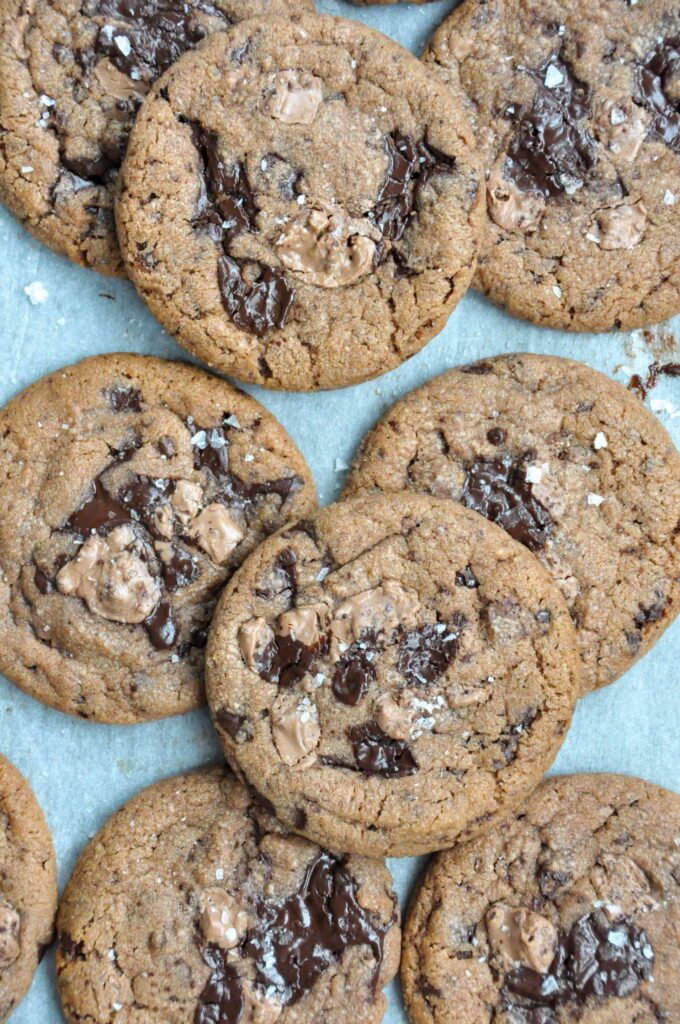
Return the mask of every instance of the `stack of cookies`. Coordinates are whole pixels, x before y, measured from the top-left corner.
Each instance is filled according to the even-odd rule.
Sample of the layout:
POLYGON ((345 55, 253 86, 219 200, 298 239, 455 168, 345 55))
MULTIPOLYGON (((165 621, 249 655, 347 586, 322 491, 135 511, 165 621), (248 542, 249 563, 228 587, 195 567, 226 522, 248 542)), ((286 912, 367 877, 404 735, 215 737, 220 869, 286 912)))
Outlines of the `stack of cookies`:
MULTIPOLYGON (((615 680, 650 649, 680 608, 680 457, 666 431, 633 394, 580 362, 525 354, 485 358, 432 379, 394 405, 360 444, 341 501, 319 511, 312 475, 290 436, 257 400, 198 367, 132 354, 88 358, 36 382, 0 412, 0 670, 38 701, 94 723, 139 723, 208 705, 228 765, 158 782, 118 810, 80 856, 56 915, 58 990, 68 1024, 378 1024, 387 1008, 382 990, 401 966, 405 1004, 413 1024, 680 1024, 680 797, 639 780, 607 775, 544 779, 568 731, 578 698, 615 680), (384 858, 435 853, 403 929, 384 858)), ((680 14, 664 0, 637 7, 556 0, 539 13, 526 2, 467 0, 438 30, 422 62, 361 23, 311 13, 306 0, 34 0, 0 0, 0 194, 27 227, 58 252, 101 272, 129 275, 156 318, 191 354, 245 382, 305 392, 353 384, 396 367, 439 332, 473 280, 493 301, 540 324, 599 331, 651 323, 680 310, 680 236, 675 198, 680 160, 680 14)), ((0 757, 0 1022, 17 1006, 52 935, 57 904, 54 853, 45 821, 26 781, 0 757)))

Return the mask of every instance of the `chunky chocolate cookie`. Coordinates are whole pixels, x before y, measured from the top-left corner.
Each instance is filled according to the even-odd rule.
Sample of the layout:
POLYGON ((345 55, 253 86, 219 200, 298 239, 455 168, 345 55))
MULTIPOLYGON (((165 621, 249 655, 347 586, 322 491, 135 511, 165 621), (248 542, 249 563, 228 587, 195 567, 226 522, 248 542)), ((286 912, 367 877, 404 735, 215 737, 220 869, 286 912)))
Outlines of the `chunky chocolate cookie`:
POLYGON ((26 780, 5 758, 0 755, 0 1022, 5 1022, 28 990, 37 966, 46 948, 51 943, 57 904, 56 864, 50 833, 41 810, 26 780))
POLYGON ((511 818, 477 841, 441 854, 430 867, 410 910, 404 936, 402 970, 406 1004, 413 1024, 612 1024, 671 1024, 680 1020, 680 796, 642 781, 613 775, 576 775, 547 780, 511 818))
POLYGON ((539 563, 498 527, 454 503, 413 493, 339 503, 270 537, 245 563, 220 600, 211 630, 206 663, 209 704, 228 759, 260 793, 287 826, 317 841, 364 853, 402 855, 429 852, 474 835, 514 808, 534 787, 551 762, 567 730, 579 683, 578 653, 573 626, 561 595, 539 563))
POLYGON ((67 0, 0 0, 0 197, 29 230, 52 249, 81 264, 109 274, 123 273, 113 218, 113 197, 117 175, 137 109, 154 81, 185 51, 194 47, 208 35, 254 15, 298 13, 312 6, 311 0, 67 0))
POLYGON ((584 691, 611 683, 652 646, 680 609, 680 457, 665 429, 628 390, 583 364, 559 358, 524 354, 499 357, 456 369, 432 380, 397 403, 362 442, 344 496, 412 490, 453 498, 499 524, 538 556, 563 593, 577 628, 584 670, 584 691))
POLYGON ((422 347, 442 326, 471 281, 482 214, 471 137, 461 105, 416 59, 385 37, 357 22, 313 15, 285 20, 253 20, 212 38, 200 51, 185 56, 153 87, 136 121, 122 175, 117 221, 130 276, 158 319, 182 344, 210 364, 243 379, 273 388, 307 390, 347 385, 389 370, 422 347))
POLYGON ((539 324, 585 332, 626 329, 660 321, 680 311, 680 9, 674 0, 640 3, 617 0, 548 0, 538 6, 531 0, 465 0, 435 34, 425 60, 458 90, 459 78, 470 99, 470 110, 487 173, 487 231, 475 284, 496 303, 539 324))
POLYGON ((19 686, 48 705, 82 717, 111 722, 132 722, 183 712, 203 702, 203 649, 216 595, 232 572, 268 533, 316 507, 314 487, 304 460, 285 431, 257 402, 221 381, 187 365, 123 354, 90 359, 41 380, 12 400, 0 414, 0 669, 19 686))
POLYGON ((281 1024, 378 1024, 386 1004, 380 990, 398 970, 400 937, 397 905, 388 871, 381 862, 330 852, 291 834, 233 776, 219 769, 205 771, 164 781, 143 791, 113 816, 81 855, 59 909, 57 966, 59 990, 67 1023, 107 1024, 116 1019, 155 1024, 281 1024))

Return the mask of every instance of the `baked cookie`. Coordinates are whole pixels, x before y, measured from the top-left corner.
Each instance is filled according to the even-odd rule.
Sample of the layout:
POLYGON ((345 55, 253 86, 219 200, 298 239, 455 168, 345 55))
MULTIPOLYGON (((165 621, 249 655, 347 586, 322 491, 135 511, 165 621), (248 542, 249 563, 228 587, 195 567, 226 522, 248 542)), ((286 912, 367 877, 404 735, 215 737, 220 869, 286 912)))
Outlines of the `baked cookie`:
POLYGON ((395 975, 399 961, 400 934, 398 909, 388 870, 381 862, 330 852, 291 834, 230 774, 219 768, 164 781, 143 791, 109 819, 81 856, 65 892, 59 911, 57 966, 59 991, 67 1024, 107 1024, 114 1019, 157 1024, 347 1024, 378 1024, 386 1004, 380 989, 395 975))
POLYGON ((548 0, 539 7, 531 0, 465 0, 437 31, 425 56, 428 66, 459 89, 459 78, 470 99, 470 111, 487 174, 487 233, 480 255, 476 286, 502 307, 541 325, 580 331, 627 329, 658 322, 680 311, 680 9, 675 1, 548 0))
POLYGON ((52 249, 78 263, 108 274, 123 274, 113 217, 113 197, 118 172, 137 109, 155 79, 181 55, 214 31, 221 31, 238 21, 255 15, 298 13, 312 7, 311 0, 69 0, 0 0, 0 132, 4 140, 0 154, 0 198, 28 229, 52 249))
POLYGON ((208 700, 228 760, 254 785, 288 827, 317 841, 371 855, 405 855, 429 852, 478 833, 523 800, 550 765, 566 733, 580 681, 574 628, 561 595, 537 561, 498 527, 454 503, 413 493, 338 503, 268 539, 245 563, 221 597, 210 633, 206 663, 208 700))
POLYGON ((49 828, 26 779, 0 754, 0 1022, 6 1021, 28 990, 39 961, 52 940, 54 918, 57 907, 57 890, 55 858, 49 828))
POLYGON ((381 34, 357 22, 311 15, 289 20, 253 20, 212 38, 200 51, 186 55, 153 87, 136 120, 121 178, 117 217, 122 251, 134 283, 156 317, 187 348, 215 367, 265 387, 304 390, 345 386, 392 369, 423 346, 443 325, 472 279, 482 213, 472 138, 460 102, 410 54, 381 34))
POLYGON ((611 683, 652 646, 680 609, 680 457, 665 429, 627 389, 583 364, 555 357, 520 354, 485 360, 439 375, 395 404, 362 442, 345 488, 345 496, 412 490, 455 499, 501 525, 540 559, 561 589, 577 627, 583 665, 583 692, 611 683))
POLYGON ((203 703, 203 649, 216 595, 230 574, 267 534, 316 507, 314 486, 303 458, 283 428, 251 397, 191 366, 125 354, 91 358, 42 379, 12 400, 0 414, 0 670, 29 694, 62 711, 99 721, 128 723, 184 712, 203 703))
POLYGON ((680 1020, 680 796, 639 780, 610 774, 562 776, 544 782, 515 815, 474 843, 440 854, 430 867, 410 909, 404 935, 402 969, 405 1000, 413 1024, 611 1024, 675 1024, 680 1020))

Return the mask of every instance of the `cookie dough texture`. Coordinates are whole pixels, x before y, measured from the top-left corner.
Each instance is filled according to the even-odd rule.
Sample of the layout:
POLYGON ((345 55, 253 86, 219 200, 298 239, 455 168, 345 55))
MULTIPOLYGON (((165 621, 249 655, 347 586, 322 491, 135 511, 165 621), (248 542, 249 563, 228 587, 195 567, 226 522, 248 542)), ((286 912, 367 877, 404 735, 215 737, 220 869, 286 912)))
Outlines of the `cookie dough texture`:
POLYGON ((377 855, 409 855, 438 849, 476 834, 522 800, 549 766, 568 727, 580 677, 574 630, 561 595, 537 561, 500 529, 452 502, 412 493, 340 503, 270 538, 247 561, 222 595, 211 629, 206 662, 209 704, 228 759, 274 807, 286 827, 341 848, 377 855))
POLYGON ((426 64, 458 90, 460 81, 469 98, 469 111, 487 174, 487 225, 475 285, 497 304, 540 325, 579 331, 628 329, 658 322, 680 311, 680 108, 678 104, 677 72, 680 50, 680 10, 671 0, 634 4, 611 0, 550 0, 538 10, 532 0, 465 0, 436 32, 425 55, 426 64))
POLYGON ((111 722, 132 722, 184 712, 202 703, 205 637, 216 595, 233 570, 267 534, 316 507, 314 486, 304 460, 285 431, 260 405, 225 382, 187 365, 124 354, 91 358, 42 379, 17 396, 0 412, 0 668, 14 683, 48 705, 81 717, 111 722))
POLYGON ((597 774, 560 777, 546 781, 522 807, 520 812, 474 843, 440 854, 431 866, 410 908, 404 934, 402 973, 407 1010, 412 1024, 536 1024, 564 1024, 579 1021, 589 1024, 655 1024, 680 1020, 680 944, 680 796, 636 779, 597 774))
POLYGON ((441 328, 466 289, 473 272, 482 213, 473 143, 461 102, 404 49, 358 22, 312 15, 284 20, 252 20, 212 39, 199 51, 184 56, 152 89, 136 121, 122 175, 117 217, 122 250, 132 279, 153 313, 178 341, 209 364, 246 381, 289 390, 332 388, 355 383, 391 369, 421 348, 441 328))
POLYGON ((49 830, 41 810, 27 782, 11 763, 0 755, 0 1022, 6 1021, 26 993, 45 948, 51 943, 57 904, 57 889, 55 857, 49 830))
POLYGON ((400 939, 398 910, 388 870, 382 863, 361 857, 333 854, 289 833, 229 774, 217 769, 167 780, 144 790, 113 816, 82 854, 64 894, 59 913, 57 965, 59 991, 67 1024, 126 1021, 136 1024, 306 1024, 378 1024, 386 1004, 381 990, 398 968, 400 939))
POLYGON ((57 5, 49 0, 1 0, 0 17, 0 197, 18 219, 44 244, 75 262, 108 274, 124 273, 113 218, 113 199, 118 173, 137 110, 153 82, 185 50, 195 47, 209 34, 256 15, 298 13, 311 7, 309 0, 163 0, 154 3, 143 0, 64 0, 57 5))
POLYGON ((420 491, 457 500, 496 521, 532 550, 560 587, 576 625, 583 664, 584 691, 611 683, 651 647, 677 614, 680 603, 680 457, 665 429, 628 390, 583 364, 554 357, 520 354, 485 360, 436 377, 398 402, 363 440, 345 488, 345 497, 381 492, 420 491))

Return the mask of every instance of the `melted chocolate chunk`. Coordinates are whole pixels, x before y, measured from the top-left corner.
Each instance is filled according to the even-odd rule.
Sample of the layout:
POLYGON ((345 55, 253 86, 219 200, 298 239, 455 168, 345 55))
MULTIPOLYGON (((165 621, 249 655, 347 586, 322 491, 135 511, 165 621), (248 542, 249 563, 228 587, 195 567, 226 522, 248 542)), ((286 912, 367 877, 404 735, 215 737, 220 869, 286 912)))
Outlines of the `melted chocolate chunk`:
POLYGON ((227 952, 216 946, 208 946, 202 953, 204 962, 209 966, 211 973, 201 992, 194 1016, 194 1024, 237 1024, 241 1019, 243 1008, 243 999, 241 983, 236 965, 227 959, 227 952))
POLYGON ((376 649, 367 648, 367 641, 376 639, 373 637, 366 637, 354 643, 343 653, 336 666, 332 680, 332 690, 336 698, 348 706, 356 706, 365 695, 371 682, 376 679, 376 672, 372 659, 376 649))
POLYGON ((272 643, 268 644, 262 653, 258 669, 258 673, 265 681, 287 687, 292 686, 302 680, 312 667, 316 659, 324 647, 325 643, 308 646, 295 639, 290 635, 277 635, 272 643))
POLYGON ((425 142, 416 143, 410 136, 395 132, 385 137, 388 160, 385 180, 380 190, 374 212, 375 222, 385 238, 395 242, 401 239, 409 221, 418 208, 418 193, 433 173, 451 171, 455 165, 455 158, 448 156, 425 142))
POLYGON ((218 259, 218 279, 224 307, 235 324, 260 338, 273 328, 279 329, 285 326, 296 292, 287 284, 285 276, 279 269, 265 266, 260 269, 257 278, 250 284, 243 276, 242 264, 225 253, 218 259))
POLYGON ((115 25, 106 24, 100 28, 94 46, 94 54, 86 51, 79 55, 80 62, 86 66, 95 63, 95 54, 107 56, 117 69, 134 80, 152 82, 187 50, 198 44, 208 33, 198 19, 198 11, 220 20, 225 28, 231 24, 223 12, 204 0, 192 4, 183 0, 101 0, 96 4, 90 4, 89 15, 98 14, 115 21, 115 25), (122 38, 128 41, 121 46, 118 41, 122 38))
POLYGON ((244 166, 239 162, 229 171, 219 152, 217 135, 207 131, 195 122, 191 122, 193 141, 203 161, 203 186, 198 205, 199 209, 198 224, 207 225, 213 237, 229 245, 235 236, 244 231, 253 230, 258 209, 253 196, 244 166))
POLYGON ((93 532, 107 533, 115 527, 120 525, 129 524, 131 520, 130 511, 111 495, 98 476, 91 484, 90 495, 86 500, 68 519, 64 525, 64 530, 74 533, 82 539, 87 535, 93 532))
POLYGON ((504 166, 504 175, 522 191, 539 193, 547 199, 564 194, 574 183, 583 181, 596 161, 596 147, 594 138, 588 133, 585 123, 591 112, 589 87, 575 76, 571 66, 554 53, 538 70, 529 73, 538 83, 532 107, 521 115, 504 166), (548 74, 561 77, 561 82, 551 89, 546 86, 545 79, 548 74))
POLYGON ((430 684, 445 672, 457 652, 459 635, 464 621, 462 616, 456 615, 456 623, 435 623, 421 626, 407 632, 402 640, 397 664, 397 668, 404 676, 409 684, 419 686, 430 684))
POLYGON ((477 512, 496 523, 532 551, 540 550, 544 546, 552 525, 552 520, 548 511, 532 493, 532 485, 527 481, 522 459, 516 460, 507 454, 496 458, 478 458, 466 467, 467 474, 461 499, 464 506, 477 512))
POLYGON ((108 399, 112 409, 117 412, 141 412, 141 394, 138 389, 116 386, 105 391, 105 394, 108 399))
POLYGON ((407 742, 389 737, 374 720, 348 729, 347 733, 353 748, 356 764, 359 769, 366 774, 393 778, 413 775, 419 768, 412 750, 407 742))
POLYGON ((118 498, 128 511, 128 521, 135 523, 141 522, 152 535, 159 536, 153 522, 155 513, 167 499, 173 488, 172 483, 166 479, 153 479, 142 476, 135 476, 122 487, 118 494, 118 498))
POLYGON ((637 101, 653 114, 649 133, 658 137, 673 150, 680 151, 680 103, 677 98, 677 87, 673 91, 673 83, 680 74, 680 36, 666 38, 646 56, 644 61, 636 70, 637 101))
POLYGON ((375 958, 374 980, 381 964, 384 932, 373 924, 367 911, 362 908, 357 899, 357 885, 344 862, 322 851, 308 867, 300 889, 278 905, 270 906, 263 900, 257 908, 257 925, 248 933, 242 952, 254 961, 256 981, 278 1002, 285 1006, 294 1004, 310 991, 319 977, 341 958, 346 949, 355 946, 368 946, 375 958))
POLYGON ((541 974, 527 967, 516 968, 506 975, 501 993, 501 1004, 516 1019, 522 1021, 552 1021, 556 1016, 531 1017, 539 1008, 550 1009, 566 1004, 574 1004, 577 1009, 589 998, 602 999, 628 996, 637 989, 641 981, 650 979, 654 955, 646 935, 627 915, 611 921, 601 909, 577 919, 567 934, 560 931, 556 953, 547 973, 541 974))
POLYGON ((144 620, 143 624, 152 643, 158 650, 170 649, 176 645, 180 636, 171 605, 167 600, 161 600, 152 614, 144 620))
POLYGON ((168 591, 174 592, 187 586, 197 578, 200 572, 198 564, 191 554, 178 546, 173 546, 170 559, 162 562, 162 578, 168 591))

